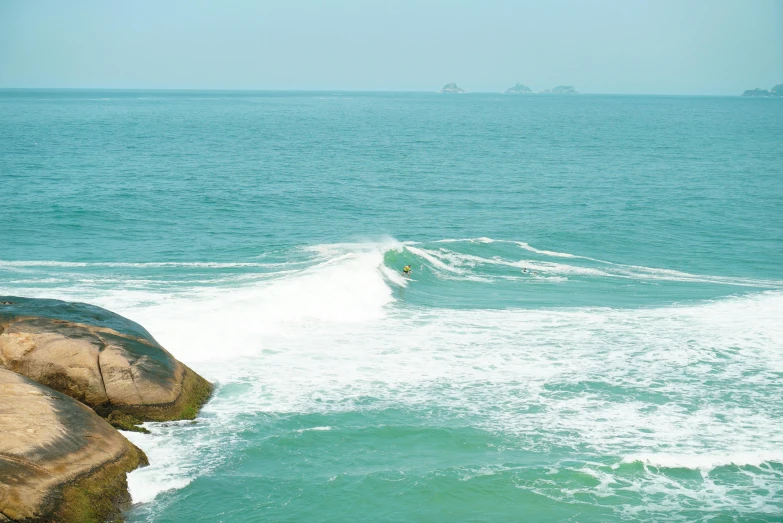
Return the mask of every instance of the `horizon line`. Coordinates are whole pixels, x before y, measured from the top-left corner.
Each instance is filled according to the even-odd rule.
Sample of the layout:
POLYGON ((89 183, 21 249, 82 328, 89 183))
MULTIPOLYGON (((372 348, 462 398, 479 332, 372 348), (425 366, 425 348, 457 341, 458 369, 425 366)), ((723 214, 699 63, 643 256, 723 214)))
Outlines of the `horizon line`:
POLYGON ((429 93, 453 95, 466 94, 511 94, 517 96, 544 95, 562 97, 570 97, 582 95, 597 96, 667 96, 742 97, 742 94, 676 93, 657 93, 653 92, 645 93, 599 92, 580 92, 572 94, 547 93, 543 92, 517 93, 509 93, 505 91, 473 91, 467 90, 462 93, 442 93, 439 88, 435 90, 377 89, 281 89, 257 88, 206 88, 154 87, 0 87, 0 91, 151 91, 192 92, 233 92, 242 93, 265 92, 290 92, 303 93, 312 92, 355 93, 408 93, 425 94, 429 93))

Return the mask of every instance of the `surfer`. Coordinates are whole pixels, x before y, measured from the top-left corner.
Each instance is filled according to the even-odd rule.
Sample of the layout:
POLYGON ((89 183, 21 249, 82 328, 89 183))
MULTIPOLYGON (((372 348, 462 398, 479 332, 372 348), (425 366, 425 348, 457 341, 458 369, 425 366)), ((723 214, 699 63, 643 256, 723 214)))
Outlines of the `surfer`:
POLYGON ((410 265, 406 265, 403 269, 403 276, 408 277, 412 276, 411 275, 411 269, 410 265))

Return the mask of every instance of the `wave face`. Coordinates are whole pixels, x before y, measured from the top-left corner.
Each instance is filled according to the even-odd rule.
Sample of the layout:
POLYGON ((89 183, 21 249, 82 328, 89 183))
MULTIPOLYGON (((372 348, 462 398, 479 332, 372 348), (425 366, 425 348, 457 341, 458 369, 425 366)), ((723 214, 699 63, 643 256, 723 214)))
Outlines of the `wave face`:
POLYGON ((134 506, 125 521, 265 521, 780 521, 783 510, 783 212, 783 105, 771 100, 695 97, 515 97, 472 94, 467 97, 382 93, 0 92, 0 293, 88 301, 138 321, 179 358, 217 385, 215 394, 195 422, 149 423, 150 435, 127 434, 148 453, 151 465, 128 475, 134 506), (411 279, 400 274, 405 264, 413 267, 411 279))

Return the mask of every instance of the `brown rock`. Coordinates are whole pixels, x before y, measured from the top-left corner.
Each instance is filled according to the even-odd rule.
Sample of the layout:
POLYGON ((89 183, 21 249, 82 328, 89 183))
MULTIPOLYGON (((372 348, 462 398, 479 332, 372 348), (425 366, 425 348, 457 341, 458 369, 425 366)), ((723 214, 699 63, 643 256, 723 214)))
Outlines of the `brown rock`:
POLYGON ((141 326, 123 317, 101 308, 85 304, 48 300, 13 297, 0 297, 0 366, 19 373, 85 403, 105 417, 114 411, 120 411, 144 421, 162 421, 176 419, 192 419, 211 393, 212 385, 173 357, 141 326))
POLYGON ((80 522, 103 521, 118 514, 131 501, 127 489, 126 473, 147 462, 145 455, 93 411, 75 400, 7 370, 0 369, 0 521, 80 522))

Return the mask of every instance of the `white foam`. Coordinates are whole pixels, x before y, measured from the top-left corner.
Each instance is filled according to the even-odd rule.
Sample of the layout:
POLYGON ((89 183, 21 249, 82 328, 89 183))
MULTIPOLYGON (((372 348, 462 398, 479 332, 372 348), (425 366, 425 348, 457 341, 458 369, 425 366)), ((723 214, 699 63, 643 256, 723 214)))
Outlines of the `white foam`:
MULTIPOLYGON (((404 315, 381 316, 354 323, 323 322, 291 330, 284 327, 257 334, 255 359, 208 365, 205 372, 222 382, 261 382, 264 391, 247 392, 238 411, 287 412, 318 411, 331 401, 353 408, 349 399, 370 396, 396 403, 437 403, 449 408, 470 410, 491 427, 520 434, 549 431, 549 443, 573 444, 577 433, 584 443, 603 452, 620 452, 630 440, 638 447, 673 448, 684 444, 695 450, 703 449, 699 436, 726 442, 728 448, 752 449, 759 445, 783 444, 779 421, 751 406, 736 410, 726 422, 716 422, 721 410, 719 397, 705 396, 704 379, 721 380, 721 387, 736 380, 736 387, 764 384, 783 368, 783 327, 776 324, 783 307, 783 297, 772 293, 749 298, 725 300, 696 306, 643 310, 583 309, 548 311, 469 311, 408 309, 404 315), (641 391, 643 386, 674 400, 652 405, 632 398, 607 401, 598 390, 591 392, 579 383, 595 383, 641 391), (676 398, 706 397, 712 400, 695 413, 682 411, 676 398), (546 403, 548 410, 531 418, 517 415, 531 403, 546 403), (437 391, 440 382, 459 383, 465 394, 451 391, 447 399, 437 391), (491 415, 483 413, 485 405, 505 404, 508 408, 491 415), (566 391, 566 395, 547 393, 547 386, 566 391)), ((187 360, 192 349, 176 339, 168 347, 187 360)))
POLYGON ((781 287, 781 282, 773 280, 762 280, 749 278, 725 277, 694 274, 680 271, 631 265, 616 264, 608 262, 603 262, 614 267, 614 276, 621 277, 628 277, 636 279, 640 279, 674 281, 678 281, 700 283, 706 283, 750 287, 769 287, 776 288, 781 287))
MULTIPOLYGON (((186 455, 181 454, 187 449, 172 445, 173 437, 166 438, 132 432, 121 431, 123 435, 138 447, 143 448, 149 459, 150 465, 135 470, 128 474, 128 486, 133 503, 147 503, 154 500, 157 495, 165 491, 184 488, 197 476, 198 472, 187 465, 186 455)), ((147 424, 148 427, 155 429, 155 424, 147 424)))
POLYGON ((329 431, 333 429, 333 427, 329 426, 317 426, 317 427, 298 429, 296 432, 300 433, 312 431, 329 431))
POLYGON ((665 453, 632 455, 623 459, 623 463, 629 463, 638 462, 658 468, 683 468, 706 471, 719 467, 732 465, 741 467, 746 466, 758 467, 766 463, 775 462, 783 464, 783 450, 767 452, 746 452, 723 454, 673 454, 665 453))
POLYGON ((504 242, 504 240, 497 240, 486 237, 481 237, 477 238, 473 238, 451 239, 444 239, 435 241, 435 243, 458 243, 463 242, 476 243, 480 243, 489 244, 499 242, 504 242))
POLYGON ((526 242, 506 240, 500 240, 484 237, 480 237, 478 238, 446 239, 437 241, 436 243, 458 243, 462 242, 492 244, 493 243, 504 243, 515 244, 521 248, 535 253, 554 257, 577 258, 592 259, 568 253, 553 251, 541 250, 531 246, 526 242))
POLYGON ((316 253, 327 259, 347 253, 365 253, 369 252, 374 253, 379 252, 383 253, 390 250, 394 250, 401 251, 404 245, 416 243, 414 242, 408 242, 402 243, 395 239, 387 236, 376 240, 368 240, 359 242, 347 243, 317 244, 303 247, 302 250, 316 253))
MULTIPOLYGON (((132 311, 136 317, 155 311, 144 323, 185 362, 205 351, 212 361, 192 361, 194 369, 209 379, 242 387, 242 393, 230 398, 220 393, 207 407, 199 435, 181 435, 188 427, 172 427, 151 436, 132 435, 154 465, 129 475, 133 500, 150 500, 160 491, 178 487, 206 472, 194 463, 212 454, 206 449, 231 448, 230 438, 242 429, 241 419, 251 413, 328 413, 368 408, 441 409, 478 428, 511 436, 522 449, 543 453, 554 447, 605 456, 623 456, 656 467, 684 465, 705 470, 723 463, 753 464, 775 459, 783 445, 783 418, 775 414, 778 376, 783 370, 783 295, 773 292, 682 307, 635 310, 604 309, 468 311, 415 309, 364 316, 364 320, 344 322, 340 315, 321 315, 322 321, 302 324, 299 308, 287 305, 287 300, 309 300, 309 291, 289 293, 294 283, 316 290, 338 270, 362 271, 381 261, 358 256, 279 283, 286 292, 254 288, 250 295, 273 307, 275 298, 296 326, 281 322, 257 328, 239 302, 231 301, 230 313, 210 326, 211 309, 178 315, 185 303, 175 302, 132 311), (175 327, 198 333, 191 337, 176 337, 169 330, 175 327), (237 344, 248 349, 246 358, 223 358, 237 350, 237 344), (223 343, 216 346, 212 327, 223 334, 223 343), (189 448, 195 439, 205 451, 189 448), (226 331, 242 333, 237 339, 226 336, 226 331), (369 397, 376 399, 370 408, 362 400, 369 397), (731 399, 738 394, 746 396, 743 403, 731 399)), ((683 487, 666 486, 667 476, 652 474, 637 486, 651 501, 661 497, 654 492, 665 492, 667 503, 681 495, 683 487)), ((602 490, 588 489, 591 495, 608 495, 614 487, 600 469, 602 490)), ((366 301, 383 308, 383 294, 366 301)), ((719 491, 714 491, 703 501, 718 503, 719 491)), ((370 283, 367 296, 376 296, 370 283)), ((384 278, 374 271, 378 283, 384 278)))
MULTIPOLYGON (((502 433, 518 446, 535 453, 565 448, 581 455, 616 456, 654 467, 684 466, 705 471, 729 463, 744 466, 779 461, 783 438, 779 377, 783 369, 783 293, 774 291, 689 305, 646 309, 466 310, 393 308, 392 286, 408 284, 397 272, 382 265, 387 243, 355 247, 343 243, 311 249, 319 258, 313 266, 232 288, 196 287, 174 293, 147 290, 49 289, 40 293, 98 303, 140 322, 175 355, 221 387, 196 424, 148 424, 153 435, 127 435, 148 453, 152 465, 128 476, 134 501, 149 501, 166 489, 179 488, 216 466, 254 414, 319 414, 389 407, 427 412, 435 408, 478 429, 502 433), (230 385, 242 390, 234 395, 226 391, 230 385)), ((395 244, 454 278, 477 276, 464 269, 476 263, 533 264, 531 260, 475 259, 452 252, 395 244)), ((655 492, 666 491, 666 501, 675 496, 666 476, 652 471, 639 487, 655 502, 655 492)), ((587 268, 565 263, 536 261, 542 272, 563 274, 587 268)), ((601 489, 589 492, 603 496, 613 488, 599 466, 594 467, 601 489)), ((704 494, 707 503, 721 494, 717 489, 704 494)), ((326 425, 303 430, 325 430, 326 425)))
POLYGON ((404 285, 396 276, 382 271, 382 251, 349 253, 310 268, 275 279, 236 289, 199 290, 197 297, 176 297, 158 305, 120 311, 149 329, 163 345, 188 348, 175 354, 191 361, 232 358, 241 355, 257 354, 264 346, 264 336, 281 335, 299 329, 308 328, 315 322, 351 323, 381 318, 385 313, 385 307, 393 301, 392 291, 386 283, 388 278, 404 285))
POLYGON ((504 259, 499 257, 487 258, 475 255, 459 253, 454 251, 444 250, 439 251, 407 247, 411 252, 423 258, 431 263, 436 267, 461 276, 465 279, 471 279, 475 281, 491 281, 490 279, 482 278, 478 275, 467 274, 464 268, 469 267, 474 267, 480 264, 511 267, 557 275, 574 274, 609 277, 614 275, 599 269, 561 263, 526 259, 517 261, 504 259), (482 279, 475 280, 477 277, 482 279))
MULTIPOLYGON (((514 244, 523 249, 543 256, 587 261, 599 264, 600 268, 581 266, 537 260, 523 260, 517 261, 494 258, 490 259, 456 252, 446 252, 438 254, 434 251, 420 250, 435 258, 448 257, 457 266, 465 262, 519 266, 559 274, 578 274, 592 276, 644 280, 702 283, 748 287, 771 288, 783 288, 783 281, 735 277, 726 277, 695 274, 675 270, 615 263, 595 258, 563 252, 538 249, 523 241, 497 240, 483 237, 479 238, 449 239, 441 240, 434 243, 503 243, 514 244)), ((444 265, 437 267, 454 272, 459 272, 459 268, 444 265)))
POLYGON ((287 266, 288 263, 233 262, 228 263, 224 262, 144 262, 140 263, 122 262, 74 262, 33 260, 25 261, 12 261, 0 260, 0 267, 50 267, 73 268, 98 268, 102 267, 107 268, 136 268, 140 269, 151 268, 205 268, 209 269, 244 268, 248 268, 257 267, 262 268, 287 266))
POLYGON ((424 259, 432 264, 436 268, 449 272, 459 274, 464 273, 461 269, 448 265, 439 259, 430 251, 429 251, 411 246, 406 246, 405 248, 414 254, 424 259))
POLYGON ((542 250, 532 247, 528 243, 524 242, 513 242, 521 248, 535 253, 554 257, 573 258, 577 258, 592 259, 590 258, 586 258, 568 253, 554 251, 542 250))

